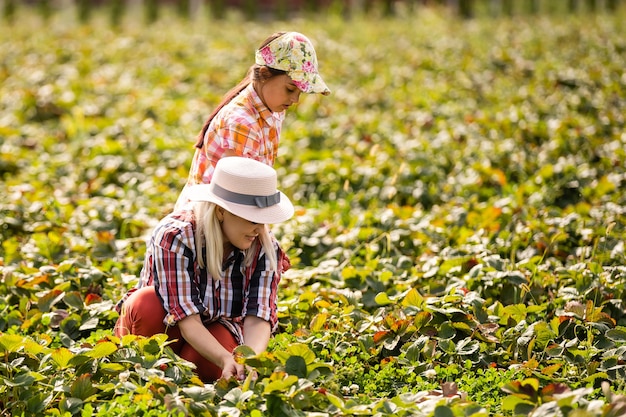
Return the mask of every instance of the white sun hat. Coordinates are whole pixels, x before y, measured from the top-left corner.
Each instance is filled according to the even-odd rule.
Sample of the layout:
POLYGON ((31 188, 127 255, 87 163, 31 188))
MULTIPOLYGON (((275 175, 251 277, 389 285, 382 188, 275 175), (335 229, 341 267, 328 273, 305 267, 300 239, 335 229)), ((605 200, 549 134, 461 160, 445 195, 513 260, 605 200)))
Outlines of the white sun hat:
POLYGON ((189 187, 187 194, 190 201, 203 201, 215 203, 233 214, 255 223, 264 224, 271 224, 283 222, 292 217, 294 213, 294 207, 288 197, 277 189, 277 173, 273 168, 263 163, 249 158, 234 156, 221 158, 216 165, 214 173, 210 184, 200 184, 189 187))

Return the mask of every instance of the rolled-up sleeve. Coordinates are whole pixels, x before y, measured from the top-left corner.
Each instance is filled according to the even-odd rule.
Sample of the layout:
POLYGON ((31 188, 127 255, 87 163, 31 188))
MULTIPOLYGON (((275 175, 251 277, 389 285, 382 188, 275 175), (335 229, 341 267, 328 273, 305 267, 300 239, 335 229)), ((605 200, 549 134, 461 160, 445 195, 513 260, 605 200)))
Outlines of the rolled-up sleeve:
POLYGON ((165 325, 171 325, 190 315, 202 313, 205 309, 202 300, 202 296, 195 275, 194 251, 192 249, 195 243, 192 226, 182 227, 176 224, 162 224, 156 229, 151 243, 152 247, 152 273, 156 290, 166 312, 164 321, 165 325))

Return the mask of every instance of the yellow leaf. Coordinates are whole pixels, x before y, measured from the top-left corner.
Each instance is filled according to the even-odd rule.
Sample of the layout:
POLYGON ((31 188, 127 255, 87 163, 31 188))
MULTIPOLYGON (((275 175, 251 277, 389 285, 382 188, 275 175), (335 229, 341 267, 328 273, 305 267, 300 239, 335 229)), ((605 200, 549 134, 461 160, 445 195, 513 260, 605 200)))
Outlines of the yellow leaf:
POLYGON ((402 302, 403 307, 413 306, 414 307, 420 308, 424 305, 424 300, 420 293, 414 288, 411 288, 404 298, 402 302))
POLYGON ((316 332, 321 331, 328 318, 328 314, 324 313, 320 313, 316 315, 315 315, 313 319, 311 320, 310 327, 312 332, 316 332))
POLYGON ((560 364, 553 364, 542 369, 541 373, 548 376, 551 376, 560 369, 562 365, 560 364))
POLYGON ((51 357, 58 367, 62 369, 66 367, 74 355, 71 351, 66 348, 63 347, 56 349, 52 352, 51 357))

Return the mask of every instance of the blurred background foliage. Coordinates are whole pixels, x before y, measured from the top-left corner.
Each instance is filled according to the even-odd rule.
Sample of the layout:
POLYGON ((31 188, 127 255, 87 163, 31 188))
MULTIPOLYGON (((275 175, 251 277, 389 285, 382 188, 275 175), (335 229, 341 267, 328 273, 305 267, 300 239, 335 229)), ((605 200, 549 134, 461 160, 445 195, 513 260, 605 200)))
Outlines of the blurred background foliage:
POLYGON ((612 13, 618 10, 622 0, 565 0, 561 1, 543 0, 2 0, 3 17, 10 23, 21 8, 36 8, 43 19, 49 19, 53 14, 69 8, 74 9, 77 19, 84 23, 88 22, 95 13, 105 12, 109 15, 111 24, 115 26, 121 24, 127 14, 142 9, 144 21, 151 24, 167 13, 173 11, 183 18, 196 18, 204 13, 214 19, 223 19, 233 13, 241 15, 249 20, 287 19, 318 14, 336 14, 346 18, 356 15, 371 14, 379 14, 387 17, 409 13, 419 13, 420 9, 429 8, 447 9, 450 13, 466 18, 488 15, 494 17, 503 16, 572 13, 576 14, 597 13, 612 13))

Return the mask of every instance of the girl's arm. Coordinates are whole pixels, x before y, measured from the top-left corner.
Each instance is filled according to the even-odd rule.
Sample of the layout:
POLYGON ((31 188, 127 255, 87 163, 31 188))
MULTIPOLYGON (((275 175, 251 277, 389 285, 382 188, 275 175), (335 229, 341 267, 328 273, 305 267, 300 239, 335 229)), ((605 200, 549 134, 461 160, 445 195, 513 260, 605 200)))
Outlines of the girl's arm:
POLYGON ((271 334, 271 326, 269 322, 258 317, 254 316, 246 316, 244 320, 243 334, 244 340, 244 344, 250 347, 258 354, 266 350, 268 345, 271 334))
POLYGON ((233 355, 221 345, 217 339, 204 326, 198 314, 194 314, 186 317, 178 322, 182 337, 202 356, 222 369, 222 377, 227 379, 234 376, 240 379, 245 379, 245 370, 243 365, 237 363, 234 359, 233 355))

